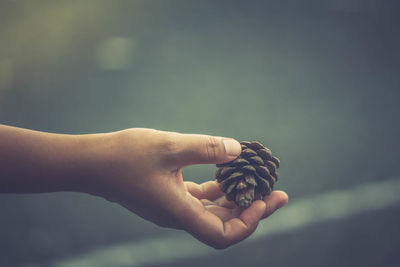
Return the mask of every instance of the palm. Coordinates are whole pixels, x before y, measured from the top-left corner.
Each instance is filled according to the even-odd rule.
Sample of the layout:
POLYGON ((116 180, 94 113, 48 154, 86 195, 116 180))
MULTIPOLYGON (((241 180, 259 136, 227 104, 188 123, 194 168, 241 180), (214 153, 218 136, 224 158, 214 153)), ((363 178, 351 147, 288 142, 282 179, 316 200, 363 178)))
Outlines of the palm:
POLYGON ((287 202, 287 195, 283 192, 275 191, 265 198, 264 201, 256 201, 250 207, 246 209, 239 207, 233 202, 226 200, 217 183, 213 181, 209 181, 202 184, 198 184, 191 182, 184 182, 187 192, 187 200, 191 209, 186 215, 191 223, 188 227, 187 231, 197 238, 208 244, 217 248, 222 248, 238 242, 250 235, 256 228, 260 219, 266 218, 275 211, 277 207, 287 202), (265 202, 269 203, 266 206, 265 202))

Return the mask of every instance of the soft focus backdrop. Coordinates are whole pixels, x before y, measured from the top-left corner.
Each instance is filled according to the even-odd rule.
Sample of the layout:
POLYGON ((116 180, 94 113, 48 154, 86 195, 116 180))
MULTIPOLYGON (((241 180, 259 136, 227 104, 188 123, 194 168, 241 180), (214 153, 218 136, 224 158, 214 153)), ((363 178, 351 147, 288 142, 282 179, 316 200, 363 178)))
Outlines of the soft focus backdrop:
MULTIPOLYGON (((34 195, 0 195, 0 266, 86 266, 242 266, 400 266, 400 199, 392 192, 400 190, 400 151, 399 77, 400 65, 399 0, 216 1, 159 0, 127 1, 86 0, 52 1, 22 1, 0 0, 0 123, 44 131, 75 134, 113 131, 131 127, 144 127, 188 133, 200 133, 231 137, 241 140, 260 140, 281 158, 280 180, 275 186, 289 193, 290 203, 270 218, 276 223, 262 222, 263 231, 255 233, 255 238, 223 251, 209 250, 179 231, 160 229, 116 205, 88 195, 69 193, 34 195), (127 256, 141 250, 141 259, 127 256)), ((190 166, 183 170, 184 179, 200 182, 212 179, 216 166, 190 166)))

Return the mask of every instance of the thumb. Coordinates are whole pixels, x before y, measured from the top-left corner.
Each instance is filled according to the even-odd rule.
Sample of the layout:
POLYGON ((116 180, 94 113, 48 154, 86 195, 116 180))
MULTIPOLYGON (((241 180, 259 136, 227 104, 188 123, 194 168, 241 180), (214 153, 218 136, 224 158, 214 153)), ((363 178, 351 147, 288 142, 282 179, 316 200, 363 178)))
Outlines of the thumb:
POLYGON ((239 142, 231 138, 218 137, 214 136, 195 134, 178 134, 175 145, 176 147, 174 158, 174 163, 180 167, 196 164, 215 164, 227 162, 233 160, 239 156, 241 152, 241 146, 239 142))

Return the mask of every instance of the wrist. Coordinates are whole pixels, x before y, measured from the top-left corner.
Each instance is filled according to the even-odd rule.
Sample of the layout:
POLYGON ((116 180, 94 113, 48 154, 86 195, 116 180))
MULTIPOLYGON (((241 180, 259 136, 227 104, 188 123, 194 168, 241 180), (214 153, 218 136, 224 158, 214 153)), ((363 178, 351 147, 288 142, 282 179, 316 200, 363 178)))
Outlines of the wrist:
POLYGON ((75 148, 73 150, 75 154, 74 159, 74 164, 76 167, 75 174, 67 184, 67 191, 83 192, 95 195, 99 195, 99 192, 103 190, 107 187, 107 180, 113 168, 115 168, 115 158, 118 145, 118 132, 112 132, 106 133, 80 135, 73 136, 75 148))

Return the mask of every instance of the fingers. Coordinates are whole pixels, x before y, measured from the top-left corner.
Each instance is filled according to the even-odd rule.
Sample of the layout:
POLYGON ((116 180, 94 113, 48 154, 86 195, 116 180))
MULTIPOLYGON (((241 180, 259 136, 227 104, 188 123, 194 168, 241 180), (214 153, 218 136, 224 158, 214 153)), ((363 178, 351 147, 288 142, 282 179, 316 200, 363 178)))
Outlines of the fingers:
POLYGON ((241 211, 238 209, 233 209, 222 207, 217 205, 213 202, 209 201, 209 203, 204 202, 209 200, 201 200, 206 210, 214 214, 218 217, 219 217, 221 221, 225 222, 231 220, 232 218, 236 218, 240 216, 241 211))
MULTIPOLYGON (((264 201, 267 205, 267 207, 264 215, 263 218, 266 218, 276 210, 284 206, 288 201, 288 196, 285 192, 281 191, 272 191, 270 195, 265 197, 264 201)), ((241 208, 236 205, 234 201, 229 201, 224 197, 220 198, 215 201, 216 204, 222 207, 234 209, 235 208, 241 208)))
POLYGON ((185 230, 194 236, 194 237, 211 246, 218 249, 222 249, 230 246, 244 239, 254 232, 257 226, 259 221, 265 212, 266 206, 264 202, 259 200, 254 202, 251 206, 242 212, 239 217, 234 218, 224 222, 214 214, 210 212, 202 206, 201 210, 197 204, 197 202, 192 200, 192 204, 188 205, 193 209, 186 211, 185 217, 185 230))
POLYGON ((246 209, 241 213, 239 218, 234 218, 224 223, 225 237, 225 243, 222 244, 222 248, 225 248, 229 246, 237 243, 241 241, 246 238, 254 232, 257 227, 259 222, 265 211, 267 205, 262 201, 258 200, 253 202, 251 206, 246 209))
POLYGON ((232 208, 230 209, 237 208, 238 208, 238 204, 237 206, 234 201, 231 201, 227 200, 225 196, 221 198, 220 198, 215 201, 217 205, 227 208, 232 208))
POLYGON ((174 144, 174 156, 173 157, 176 165, 180 167, 196 164, 212 164, 228 162, 236 158, 241 152, 241 147, 239 142, 233 139, 206 135, 171 133, 174 144))
POLYGON ((269 216, 278 209, 284 206, 288 201, 288 196, 285 192, 281 191, 273 191, 270 195, 265 197, 264 200, 266 204, 266 209, 262 217, 262 219, 266 218, 269 216))
POLYGON ((207 181, 207 182, 200 184, 200 185, 196 183, 192 182, 184 182, 185 185, 187 189, 190 194, 198 199, 207 199, 212 201, 224 195, 224 194, 220 189, 216 181, 207 181))

